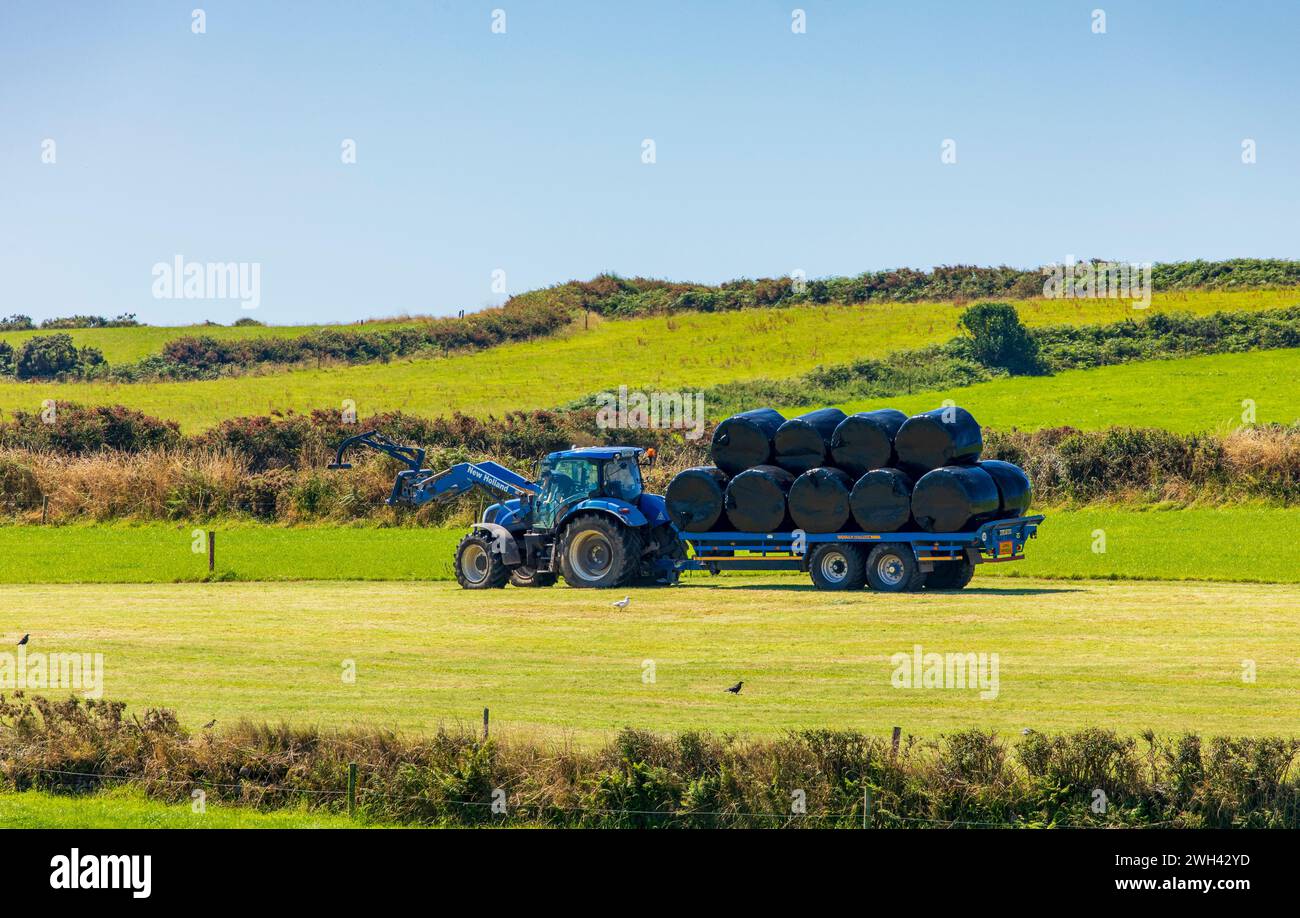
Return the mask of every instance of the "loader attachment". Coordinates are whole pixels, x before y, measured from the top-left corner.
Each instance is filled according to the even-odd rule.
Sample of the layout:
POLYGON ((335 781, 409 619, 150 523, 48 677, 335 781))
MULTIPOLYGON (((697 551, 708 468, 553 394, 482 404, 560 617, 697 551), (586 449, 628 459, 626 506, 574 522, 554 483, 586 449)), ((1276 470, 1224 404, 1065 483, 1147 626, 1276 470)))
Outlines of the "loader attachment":
POLYGON ((425 450, 397 443, 375 430, 371 430, 344 439, 337 448, 334 461, 326 467, 333 470, 351 469, 352 464, 343 460, 347 449, 359 446, 367 447, 391 456, 406 465, 413 471, 421 471, 424 462, 425 450))

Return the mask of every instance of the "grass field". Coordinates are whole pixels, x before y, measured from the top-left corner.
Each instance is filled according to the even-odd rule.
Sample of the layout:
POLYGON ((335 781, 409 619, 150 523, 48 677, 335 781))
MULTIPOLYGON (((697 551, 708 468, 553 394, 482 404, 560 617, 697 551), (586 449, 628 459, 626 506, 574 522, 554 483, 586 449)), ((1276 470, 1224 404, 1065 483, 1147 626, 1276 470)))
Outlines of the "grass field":
MULTIPOLYGON (((1257 423, 1292 423, 1300 419, 1300 350, 1289 349, 1138 362, 1087 370, 1067 371, 1051 377, 1014 377, 961 388, 880 400, 853 402, 839 406, 849 412, 873 409, 887 404, 908 412, 930 410, 949 398, 971 411, 983 425, 1003 429, 1018 428, 1030 430, 1067 424, 1080 429, 1097 429, 1114 425, 1164 428, 1176 432, 1211 431, 1226 432, 1242 425, 1243 400, 1254 400, 1257 423)), ((787 408, 790 416, 821 405, 787 408)))
MULTIPOLYGON (((212 381, 112 385, 102 383, 0 384, 0 411, 37 410, 49 398, 94 404, 119 403, 179 422, 187 432, 207 428, 223 418, 289 409, 298 411, 341 406, 345 399, 353 400, 361 414, 396 409, 424 415, 449 414, 453 409, 481 415, 521 408, 550 408, 621 384, 650 389, 683 390, 736 380, 790 377, 814 368, 946 340, 954 336, 960 307, 950 303, 880 304, 853 306, 812 306, 600 322, 551 338, 442 359, 283 372, 212 381)), ((1217 310, 1259 310, 1300 302, 1299 291, 1252 291, 1237 293, 1204 292, 1158 295, 1144 314, 1117 300, 1031 300, 1017 304, 1027 324, 1098 323, 1165 310, 1205 313, 1217 310)), ((167 329, 99 330, 157 336, 167 329)), ((223 329, 223 333, 269 333, 262 329, 223 329)))
POLYGON ((194 729, 214 717, 224 724, 240 718, 340 726, 360 723, 428 733, 440 724, 471 723, 489 706, 496 732, 601 739, 628 724, 665 731, 695 728, 769 736, 793 728, 853 728, 885 735, 893 724, 923 736, 976 725, 1011 732, 1109 725, 1122 732, 1285 733, 1300 687, 1298 589, 1293 585, 1132 583, 1002 580, 950 594, 813 593, 801 584, 754 577, 730 577, 671 590, 635 589, 628 609, 612 609, 607 592, 510 590, 470 595, 449 584, 208 584, 3 586, 0 602, 13 629, 33 632, 25 652, 103 653, 104 695, 139 707, 170 706, 194 729), (926 652, 999 654, 996 697, 981 700, 977 689, 905 689, 892 686, 893 654, 911 654, 917 644, 926 652), (1246 659, 1256 664, 1256 682, 1241 679, 1246 659), (747 683, 739 697, 721 691, 739 678, 747 683), (344 681, 351 660, 355 681, 344 681))
POLYGON ((285 809, 261 812, 246 808, 208 804, 204 813, 193 813, 189 804, 169 804, 149 799, 137 788, 120 788, 88 795, 68 796, 32 791, 17 793, 0 792, 0 828, 353 828, 365 825, 344 816, 298 809, 285 809))
MULTIPOLYGON (((1097 578, 1178 579, 1300 583, 1300 509, 1235 507, 1139 511, 1124 509, 1049 510, 1039 538, 1030 544, 1025 562, 985 566, 979 576, 1036 576, 1097 578), (1101 528, 1106 534, 1106 553, 1093 552, 1094 532, 1101 528)), ((218 532, 216 578, 247 580, 450 580, 452 555, 463 529, 308 527, 289 528, 244 524, 212 524, 218 532)), ((194 552, 193 525, 146 524, 142 525, 10 526, 0 528, 0 583, 153 582, 199 581, 208 577, 206 549, 194 552)), ((777 575, 774 582, 806 584, 804 575, 777 575)))

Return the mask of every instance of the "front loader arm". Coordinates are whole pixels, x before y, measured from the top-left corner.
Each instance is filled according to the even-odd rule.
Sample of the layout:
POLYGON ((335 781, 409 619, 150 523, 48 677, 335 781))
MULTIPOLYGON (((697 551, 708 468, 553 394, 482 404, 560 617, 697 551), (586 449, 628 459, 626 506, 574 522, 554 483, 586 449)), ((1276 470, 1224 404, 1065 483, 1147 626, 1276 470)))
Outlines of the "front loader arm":
POLYGON ((463 462, 437 474, 426 470, 400 472, 387 503, 418 506, 431 501, 442 501, 468 492, 477 487, 487 491, 500 500, 518 498, 537 493, 538 489, 535 484, 495 462, 486 461, 478 463, 463 462))
POLYGON ((538 491, 537 485, 507 468, 491 461, 477 463, 463 462, 441 472, 433 472, 423 467, 425 451, 417 447, 397 443, 374 429, 346 438, 338 445, 334 462, 329 464, 329 469, 349 469, 352 464, 344 461, 347 450, 356 447, 366 447, 391 456, 406 465, 407 469, 398 473, 387 504, 417 506, 433 501, 446 500, 480 487, 500 499, 520 498, 538 491))

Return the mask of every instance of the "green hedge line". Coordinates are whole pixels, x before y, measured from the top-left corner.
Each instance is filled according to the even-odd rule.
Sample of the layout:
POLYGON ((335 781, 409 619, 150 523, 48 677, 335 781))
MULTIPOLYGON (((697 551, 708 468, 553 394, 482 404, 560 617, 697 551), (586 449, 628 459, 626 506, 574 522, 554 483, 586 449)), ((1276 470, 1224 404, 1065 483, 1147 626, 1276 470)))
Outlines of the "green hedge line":
POLYGON ((169 711, 152 709, 128 718, 121 703, 19 697, 0 701, 0 755, 6 763, 0 781, 8 789, 79 793, 128 783, 161 800, 185 801, 198 789, 211 801, 269 809, 294 805, 346 812, 346 765, 362 761, 357 800, 362 818, 417 825, 516 825, 714 828, 861 828, 867 791, 873 800, 870 824, 877 827, 1104 827, 1131 826, 1293 828, 1300 826, 1300 784, 1292 766, 1300 740, 1274 737, 1126 737, 1099 727, 1053 736, 1030 731, 1014 745, 992 733, 968 729, 925 742, 909 736, 895 755, 889 740, 852 731, 808 730, 763 740, 696 732, 665 736, 629 728, 594 750, 522 738, 487 742, 465 730, 415 738, 367 728, 334 734, 309 727, 244 723, 191 734, 169 711))

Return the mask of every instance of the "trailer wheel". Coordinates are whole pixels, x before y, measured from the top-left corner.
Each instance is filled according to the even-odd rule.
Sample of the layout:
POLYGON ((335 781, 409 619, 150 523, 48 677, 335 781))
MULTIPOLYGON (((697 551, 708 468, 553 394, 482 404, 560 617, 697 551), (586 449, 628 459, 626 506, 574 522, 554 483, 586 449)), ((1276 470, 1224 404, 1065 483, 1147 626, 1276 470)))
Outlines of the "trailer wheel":
POLYGON ((937 563, 933 571, 925 575, 924 587, 928 590, 960 590, 970 583, 974 573, 975 567, 968 558, 963 558, 958 561, 937 563))
POLYGON ((560 549, 560 567, 566 584, 578 588, 609 588, 627 586, 638 573, 643 539, 639 531, 601 515, 588 514, 579 517, 566 527, 560 549))
POLYGON ((882 592, 902 592, 919 590, 925 582, 926 575, 922 572, 910 546, 903 544, 886 543, 875 547, 868 557, 866 565, 866 579, 872 589, 882 592))
POLYGON ((837 591, 861 589, 866 581, 866 572, 862 552, 858 546, 828 543, 816 546, 809 559, 809 572, 816 589, 837 591))
POLYGON ((510 571, 500 558, 493 556, 491 539, 472 531, 464 537, 459 544, 455 554, 454 569, 456 580, 463 589, 490 589, 503 588, 510 576, 510 571))
POLYGON ((520 565, 510 570, 509 583, 517 587, 551 587, 557 582, 557 576, 554 572, 538 571, 531 567, 520 565))

